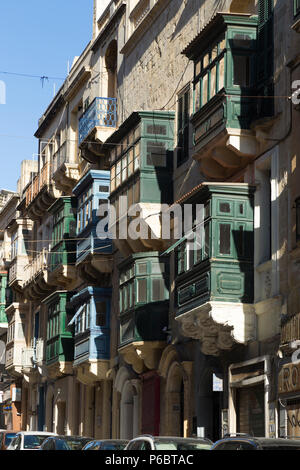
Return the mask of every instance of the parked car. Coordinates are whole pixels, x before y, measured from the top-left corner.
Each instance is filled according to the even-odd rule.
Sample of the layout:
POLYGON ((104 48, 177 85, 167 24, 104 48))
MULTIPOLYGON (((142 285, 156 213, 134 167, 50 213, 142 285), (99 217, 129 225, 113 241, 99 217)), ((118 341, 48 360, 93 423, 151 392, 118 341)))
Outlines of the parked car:
POLYGON ((94 439, 90 437, 76 436, 50 436, 44 440, 39 449, 40 450, 81 450, 88 443, 94 439))
POLYGON ((56 434, 51 432, 31 431, 21 431, 16 434, 7 448, 7 450, 37 450, 46 438, 50 436, 55 436, 56 434))
POLYGON ((214 443, 211 450, 278 450, 300 450, 300 440, 295 439, 275 438, 255 437, 248 435, 242 435, 236 434, 234 435, 226 435, 221 439, 214 443))
POLYGON ((11 441, 16 435, 18 431, 10 430, 0 430, 0 450, 6 450, 11 441))
POLYGON ((133 439, 129 441, 125 449, 126 450, 155 450, 182 451, 186 450, 190 451, 197 450, 210 450, 213 442, 208 439, 204 438, 192 438, 170 437, 162 437, 156 436, 144 435, 133 439))
POLYGON ((82 449, 83 450, 124 450, 126 446, 129 441, 128 440, 112 439, 110 440, 94 440, 85 445, 82 449))

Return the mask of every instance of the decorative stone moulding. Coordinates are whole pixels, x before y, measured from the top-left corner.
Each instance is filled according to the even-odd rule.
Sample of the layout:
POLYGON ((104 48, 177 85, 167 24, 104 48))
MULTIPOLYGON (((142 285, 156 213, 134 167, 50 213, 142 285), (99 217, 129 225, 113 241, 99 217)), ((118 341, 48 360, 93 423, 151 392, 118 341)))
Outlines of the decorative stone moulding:
POLYGON ((71 194, 73 188, 76 184, 80 177, 79 169, 79 165, 76 163, 63 163, 57 170, 53 175, 52 178, 55 184, 57 190, 62 191, 68 194, 71 194))
POLYGON ((207 302, 207 303, 175 318, 180 325, 183 335, 191 338, 200 340, 201 344, 201 349, 204 354, 218 356, 222 350, 230 350, 236 344, 246 344, 250 341, 255 339, 256 335, 256 319, 254 307, 250 304, 215 302, 207 302))
POLYGON ((79 365, 76 367, 75 365, 76 375, 77 379, 82 383, 86 385, 91 385, 101 380, 106 380, 109 367, 109 360, 94 360, 90 359, 89 361, 79 365))
POLYGON ((131 365, 136 373, 141 373, 147 368, 150 370, 157 369, 161 355, 161 351, 167 344, 163 341, 151 341, 145 342, 141 341, 139 342, 134 342, 120 348, 119 349, 120 354, 124 357, 125 362, 131 365))
POLYGON ((54 364, 47 366, 47 376, 53 379, 59 377, 63 377, 64 375, 68 375, 73 373, 73 363, 71 362, 55 362, 54 364))

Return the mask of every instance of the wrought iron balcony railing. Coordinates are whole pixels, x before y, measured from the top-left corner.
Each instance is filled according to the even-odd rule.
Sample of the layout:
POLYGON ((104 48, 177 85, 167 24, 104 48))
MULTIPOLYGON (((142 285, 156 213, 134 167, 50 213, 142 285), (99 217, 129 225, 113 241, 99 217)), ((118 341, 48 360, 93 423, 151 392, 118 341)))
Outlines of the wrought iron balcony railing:
POLYGON ((281 328, 281 344, 285 344, 300 339, 300 313, 296 313, 295 315, 290 316, 282 321, 281 328))
POLYGON ((28 187, 25 194, 26 202, 26 207, 28 207, 45 185, 46 185, 50 183, 50 163, 46 163, 42 168, 39 174, 35 176, 35 177, 31 183, 28 187))
POLYGON ((108 127, 115 128, 117 120, 117 102, 116 98, 110 98, 96 97, 93 101, 83 114, 79 120, 79 144, 84 141, 84 140, 95 127, 108 127))

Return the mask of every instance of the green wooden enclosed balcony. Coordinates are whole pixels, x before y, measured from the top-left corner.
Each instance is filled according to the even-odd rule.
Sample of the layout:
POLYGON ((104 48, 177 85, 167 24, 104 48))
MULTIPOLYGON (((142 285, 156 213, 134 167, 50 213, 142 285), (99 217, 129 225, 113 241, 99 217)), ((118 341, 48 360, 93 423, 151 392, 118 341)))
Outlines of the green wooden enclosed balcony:
POLYGON ((203 221, 194 220, 194 229, 182 239, 177 241, 167 252, 174 251, 176 272, 175 283, 175 299, 176 319, 180 324, 184 335, 201 340, 203 353, 217 355, 221 349, 231 349, 234 342, 245 344, 255 336, 255 316, 253 306, 254 273, 253 268, 253 198, 254 188, 246 184, 211 183, 203 183, 184 203, 203 206, 203 221))
POLYGON ((168 323, 169 301, 169 270, 167 257, 160 257, 158 252, 136 253, 119 265, 120 279, 119 294, 120 326, 120 343, 119 350, 127 362, 131 364, 137 372, 141 372, 145 366, 150 369, 155 367, 155 362, 161 350, 165 346, 166 332, 168 323))
POLYGON ((72 288, 73 284, 76 283, 76 270, 75 266, 76 258, 76 220, 77 200, 73 197, 62 197, 57 199, 55 203, 50 207, 49 211, 53 216, 53 226, 52 243, 50 256, 49 277, 49 283, 64 288, 72 288))
POLYGON ((72 334, 68 328, 68 324, 71 318, 68 317, 67 310, 67 303, 69 300, 71 294, 66 291, 57 291, 45 299, 42 303, 46 306, 47 314, 47 327, 46 350, 46 364, 49 377, 56 377, 71 373, 74 350, 74 344, 72 334))
POLYGON ((172 202, 173 189, 172 178, 174 135, 174 112, 168 111, 141 111, 132 113, 129 117, 110 138, 106 143, 111 165, 111 185, 110 202, 115 214, 115 219, 111 218, 111 231, 115 239, 115 243, 125 257, 133 253, 154 250, 162 251, 165 247, 161 235, 161 219, 160 215, 162 204, 168 204, 172 202), (122 230, 129 231, 129 225, 137 216, 142 220, 141 235, 136 239, 120 236, 122 230))
POLYGON ((252 128, 252 123, 259 118, 260 101, 256 99, 258 76, 257 72, 258 52, 258 17, 253 15, 241 14, 217 13, 192 42, 185 49, 182 53, 194 62, 194 108, 191 120, 194 128, 194 158, 200 161, 202 172, 210 179, 225 179, 246 166, 259 152, 259 143, 252 128))

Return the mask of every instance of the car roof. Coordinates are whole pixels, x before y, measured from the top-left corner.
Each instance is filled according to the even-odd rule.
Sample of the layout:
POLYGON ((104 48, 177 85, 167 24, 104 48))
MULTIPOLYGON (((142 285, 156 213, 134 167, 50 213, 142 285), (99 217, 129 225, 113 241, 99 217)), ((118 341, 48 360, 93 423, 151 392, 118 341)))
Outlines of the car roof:
POLYGON ((57 436, 57 434, 49 432, 37 431, 18 431, 17 434, 20 435, 38 435, 53 436, 57 436))
POLYGON ((144 434, 146 435, 141 435, 131 440, 133 440, 147 438, 153 439, 156 440, 166 441, 173 440, 179 442, 185 442, 190 441, 197 442, 202 443, 200 442, 213 443, 208 438, 192 437, 188 437, 168 436, 155 436, 144 434))
POLYGON ((295 439, 283 438, 273 438, 245 436, 229 436, 221 439, 216 442, 215 441, 215 445, 223 442, 234 441, 241 441, 253 443, 257 443, 263 446, 265 445, 272 446, 278 446, 278 444, 280 444, 291 445, 291 446, 295 445, 300 447, 300 438, 299 440, 295 439))

